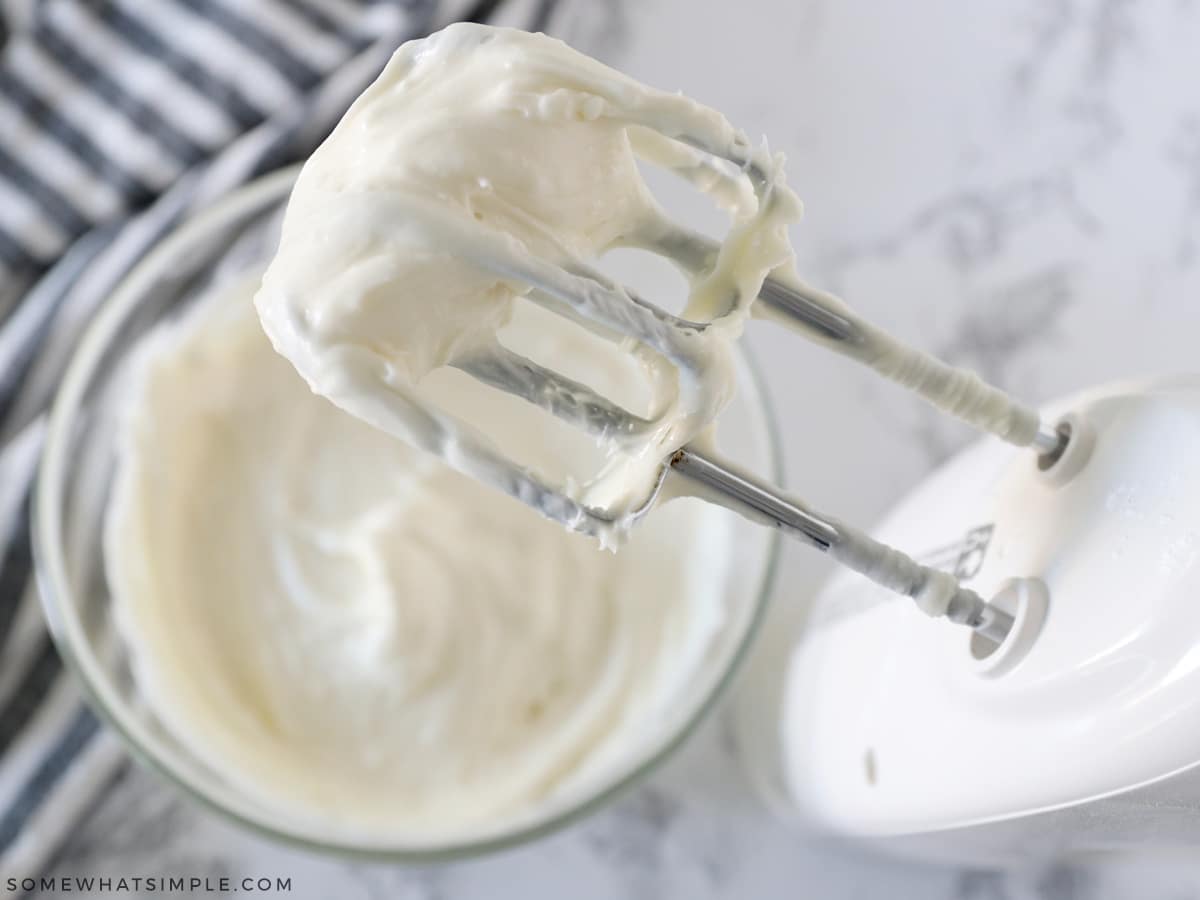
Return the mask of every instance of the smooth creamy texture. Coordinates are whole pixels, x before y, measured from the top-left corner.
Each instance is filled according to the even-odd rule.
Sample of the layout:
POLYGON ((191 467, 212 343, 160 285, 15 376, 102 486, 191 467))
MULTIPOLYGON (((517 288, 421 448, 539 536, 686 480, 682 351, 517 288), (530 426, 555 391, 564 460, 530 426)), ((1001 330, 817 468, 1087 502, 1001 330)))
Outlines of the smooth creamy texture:
MULTIPOLYGON (((120 627, 134 655, 136 676, 156 711, 188 746, 252 797, 321 828, 368 839, 428 842, 501 827, 596 780, 657 738, 697 678, 712 638, 723 621, 731 525, 726 513, 692 500, 657 510, 616 555, 339 410, 311 392, 263 335, 251 303, 256 277, 205 300, 189 317, 158 332, 143 351, 126 402, 119 443, 120 463, 106 530, 106 561, 120 627)), ((536 419, 516 406, 505 415, 509 428, 547 456, 559 452, 552 439, 539 444, 536 419)), ((537 324, 564 358, 580 354, 572 330, 537 324)), ((613 370, 606 385, 615 391, 638 373, 613 370)), ((448 398, 462 382, 440 385, 448 398)))
MULTIPOLYGON (((541 486, 622 517, 643 504, 665 457, 710 426, 733 392, 732 345, 766 273, 791 259, 785 226, 799 216, 799 203, 782 180, 781 160, 755 148, 718 113, 680 95, 650 89, 544 35, 463 23, 402 47, 305 165, 291 197, 278 250, 255 302, 275 349, 290 360, 314 390, 363 420, 441 456, 457 469, 545 508, 541 486), (503 353, 498 335, 529 292, 528 272, 553 280, 623 245, 674 255, 691 237, 660 210, 637 171, 639 158, 671 170, 706 192, 730 214, 731 230, 718 248, 696 252, 686 269, 692 286, 683 317, 706 326, 682 335, 645 315, 628 297, 592 292, 580 326, 613 338, 607 350, 636 359, 649 392, 633 412, 649 421, 633 435, 610 430, 599 437, 600 454, 570 459, 555 468, 496 450, 494 437, 458 410, 446 410, 424 391, 429 374, 503 353), (715 161, 687 143, 739 160, 761 183, 737 167, 715 161), (523 473, 507 471, 510 459, 523 473)), ((582 515, 571 524, 596 531, 582 515)))

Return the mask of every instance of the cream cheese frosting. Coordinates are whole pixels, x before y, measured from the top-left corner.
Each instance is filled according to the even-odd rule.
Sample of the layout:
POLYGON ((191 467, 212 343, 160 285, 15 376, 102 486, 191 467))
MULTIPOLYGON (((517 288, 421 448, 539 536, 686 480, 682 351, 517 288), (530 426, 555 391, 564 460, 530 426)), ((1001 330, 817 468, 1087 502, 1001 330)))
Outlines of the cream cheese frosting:
MULTIPOLYGON (((370 842, 436 843, 503 828, 567 797, 585 793, 643 751, 682 704, 726 615, 732 523, 727 513, 694 500, 656 510, 615 555, 315 396, 265 338, 250 300, 259 280, 255 274, 206 298, 187 317, 160 329, 141 351, 125 398, 116 481, 105 533, 105 557, 118 623, 131 651, 138 685, 170 730, 204 761, 256 801, 326 834, 370 842)), ((538 441, 535 411, 514 403, 502 420, 534 453, 556 454, 554 440, 538 441)), ((535 328, 539 336, 559 325, 555 346, 565 359, 579 352, 572 333, 552 317, 535 328)), ((615 391, 639 373, 610 370, 603 384, 615 391)), ((444 400, 470 380, 441 383, 444 400)), ((519 312, 509 328, 526 325, 519 312)))
POLYGON ((767 272, 792 259, 785 226, 799 216, 799 203, 782 180, 782 161, 751 145, 722 115, 681 95, 651 89, 544 35, 461 23, 402 47, 304 167, 291 196, 279 246, 255 301, 266 333, 314 390, 354 415, 418 447, 436 452, 457 469, 529 500, 529 483, 505 470, 509 460, 538 485, 621 518, 643 502, 666 456, 712 424, 732 393, 732 344, 767 272), (569 314, 578 327, 609 338, 587 348, 605 369, 618 354, 636 359, 648 389, 630 412, 642 423, 634 429, 608 428, 596 441, 600 450, 551 471, 496 449, 495 437, 435 402, 426 389, 429 376, 450 366, 478 370, 500 358, 509 375, 524 379, 539 400, 577 409, 593 402, 589 392, 549 391, 503 341, 503 331, 519 304, 562 305, 531 291, 530 273, 587 293, 586 308, 569 314), (690 290, 683 317, 699 326, 682 331, 664 325, 614 285, 592 277, 590 266, 615 247, 639 247, 670 256, 687 234, 661 211, 639 172, 639 160, 667 168, 707 193, 730 214, 726 239, 689 270, 690 290))

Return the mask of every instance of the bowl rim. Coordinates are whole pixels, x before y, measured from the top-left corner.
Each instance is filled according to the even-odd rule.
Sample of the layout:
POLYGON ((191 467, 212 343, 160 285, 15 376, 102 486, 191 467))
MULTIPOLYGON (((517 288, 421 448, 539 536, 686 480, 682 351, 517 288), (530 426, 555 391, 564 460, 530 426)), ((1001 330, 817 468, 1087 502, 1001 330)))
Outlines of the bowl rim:
MULTIPOLYGON (((55 646, 92 709, 119 737, 132 756, 206 808, 225 819, 265 837, 306 850, 362 861, 430 863, 483 855, 546 837, 598 809, 650 774, 695 732, 739 671, 763 621, 779 567, 782 540, 778 530, 769 535, 750 614, 721 674, 674 730, 602 781, 597 789, 544 818, 505 831, 429 845, 395 846, 355 844, 353 840, 321 839, 278 828, 226 804, 171 761, 174 754, 134 719, 125 703, 116 696, 91 648, 71 595, 62 546, 61 488, 68 463, 69 438, 85 391, 119 327, 161 269, 161 262, 272 202, 285 199, 300 167, 294 165, 263 175, 238 188, 175 227, 128 271, 94 314, 69 361, 51 407, 35 483, 31 522, 34 566, 40 602, 55 646)), ((779 425, 765 380, 753 356, 740 344, 738 355, 748 373, 756 412, 765 425, 765 450, 771 480, 782 485, 784 478, 779 425)))

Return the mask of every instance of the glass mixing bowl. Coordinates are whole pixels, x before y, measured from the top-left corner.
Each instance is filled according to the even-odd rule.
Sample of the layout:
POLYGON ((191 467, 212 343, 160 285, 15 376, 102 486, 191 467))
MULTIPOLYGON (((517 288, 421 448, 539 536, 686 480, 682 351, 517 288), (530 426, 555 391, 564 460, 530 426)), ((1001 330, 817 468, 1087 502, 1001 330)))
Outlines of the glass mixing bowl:
MULTIPOLYGON (((57 647, 103 717, 138 758, 211 809, 264 834, 316 850, 357 857, 417 862, 471 855, 538 838, 595 809, 652 769, 686 738, 710 708, 738 666, 762 616, 775 570, 779 540, 777 532, 739 520, 734 521, 734 568, 725 599, 730 614, 686 694, 631 753, 580 792, 552 796, 529 815, 455 842, 397 844, 346 839, 308 823, 300 824, 251 798, 189 749, 156 716, 131 671, 129 656, 114 625, 114 608, 105 573, 102 551, 103 522, 116 462, 114 440, 125 369, 133 348, 154 326, 187 308, 216 274, 266 260, 273 248, 272 225, 288 196, 297 169, 287 169, 254 181, 175 230, 147 253, 103 305, 77 349, 53 406, 37 488, 34 528, 34 547, 42 602, 57 647)), ((775 428, 762 385, 747 357, 741 358, 737 397, 722 418, 720 449, 742 466, 780 480, 780 457, 775 428)))

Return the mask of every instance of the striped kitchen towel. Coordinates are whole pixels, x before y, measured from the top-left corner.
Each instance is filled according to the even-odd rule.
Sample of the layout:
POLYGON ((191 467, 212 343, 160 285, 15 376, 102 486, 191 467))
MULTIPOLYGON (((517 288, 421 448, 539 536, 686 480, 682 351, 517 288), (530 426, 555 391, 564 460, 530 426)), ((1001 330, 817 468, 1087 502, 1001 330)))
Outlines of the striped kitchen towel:
MULTIPOLYGON (((32 580, 29 526, 31 477, 40 452, 42 417, 83 324, 141 253, 181 219, 248 179, 307 155, 402 41, 458 18, 484 20, 503 10, 512 22, 514 0, 252 0, 0 0, 0 880, 39 876, 73 824, 111 780, 124 752, 79 699, 46 633, 32 580)), ((551 2, 521 5, 525 26, 544 25, 551 2)))

